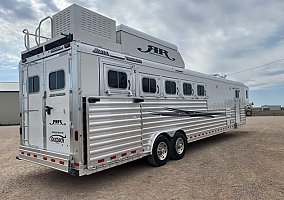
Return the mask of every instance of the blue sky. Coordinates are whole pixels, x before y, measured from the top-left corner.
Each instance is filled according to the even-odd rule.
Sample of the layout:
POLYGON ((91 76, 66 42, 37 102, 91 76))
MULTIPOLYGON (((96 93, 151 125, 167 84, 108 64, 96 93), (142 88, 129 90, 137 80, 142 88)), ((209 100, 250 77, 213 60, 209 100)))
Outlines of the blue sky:
POLYGON ((18 64, 20 53, 24 49, 22 30, 26 28, 33 32, 38 24, 39 20, 47 16, 52 15, 70 5, 76 3, 116 20, 117 24, 124 24, 177 45, 185 61, 187 68, 208 74, 228 74, 227 78, 242 82, 250 87, 250 100, 258 106, 265 104, 280 104, 284 107, 284 61, 253 70, 237 74, 230 74, 284 58, 284 1, 274 0, 244 0, 236 1, 220 0, 216 1, 210 0, 180 0, 176 1, 168 0, 106 0, 102 1, 96 0, 91 1, 73 0, 0 0, 0 21, 1 25, 0 46, 0 82, 18 81, 18 64))

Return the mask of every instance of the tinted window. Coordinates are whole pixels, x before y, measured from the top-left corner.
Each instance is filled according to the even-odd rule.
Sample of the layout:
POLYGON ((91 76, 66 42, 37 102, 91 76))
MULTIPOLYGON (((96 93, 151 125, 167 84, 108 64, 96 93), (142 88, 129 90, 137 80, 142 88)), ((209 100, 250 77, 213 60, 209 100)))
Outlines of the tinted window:
POLYGON ((246 90, 246 98, 248 98, 248 90, 246 90))
POLYGON ((49 89, 52 90, 56 90, 63 89, 65 86, 65 74, 63 70, 58 70, 60 71, 51 72, 49 75, 49 89))
POLYGON ((173 81, 167 81, 166 80, 165 85, 166 94, 176 94, 176 83, 173 81))
POLYGON ((113 71, 115 70, 109 70, 108 73, 108 83, 109 87, 114 88, 118 88, 125 89, 127 86, 127 74, 123 72, 113 71))
POLYGON ((28 80, 28 87, 29 93, 35 93, 39 92, 40 88, 39 83, 39 77, 37 76, 33 76, 35 77, 29 77, 28 80))
POLYGON ((205 87, 202 85, 197 85, 197 95, 200 96, 205 96, 205 87))
POLYGON ((154 93, 156 93, 156 81, 155 79, 147 78, 143 78, 142 81, 142 86, 143 92, 154 93))
POLYGON ((192 85, 189 83, 183 83, 183 91, 184 95, 192 95, 192 85))

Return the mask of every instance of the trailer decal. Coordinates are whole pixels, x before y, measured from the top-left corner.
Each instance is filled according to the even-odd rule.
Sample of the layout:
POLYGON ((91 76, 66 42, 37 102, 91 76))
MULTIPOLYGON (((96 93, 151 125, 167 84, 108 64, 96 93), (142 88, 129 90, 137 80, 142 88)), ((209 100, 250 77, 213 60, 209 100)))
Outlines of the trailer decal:
POLYGON ((149 53, 158 55, 159 56, 164 56, 170 60, 173 61, 175 61, 175 58, 170 58, 168 54, 168 51, 165 50, 151 45, 148 45, 148 49, 146 50, 142 50, 142 48, 138 47, 140 48, 136 48, 141 52, 146 53, 150 52, 149 53), (152 51, 153 49, 153 53, 152 51))
POLYGON ((63 123, 62 120, 53 120, 53 122, 48 124, 51 125, 63 125, 63 126, 67 124, 65 123, 63 123))
POLYGON ((66 134, 65 136, 59 135, 51 135, 49 139, 51 141, 55 143, 64 143, 64 139, 66 138, 66 134))
POLYGON ((191 111, 184 110, 172 108, 163 108, 166 110, 171 112, 155 112, 151 113, 154 115, 167 116, 186 117, 205 117, 214 118, 214 115, 225 115, 225 113, 223 112, 209 112, 191 111))

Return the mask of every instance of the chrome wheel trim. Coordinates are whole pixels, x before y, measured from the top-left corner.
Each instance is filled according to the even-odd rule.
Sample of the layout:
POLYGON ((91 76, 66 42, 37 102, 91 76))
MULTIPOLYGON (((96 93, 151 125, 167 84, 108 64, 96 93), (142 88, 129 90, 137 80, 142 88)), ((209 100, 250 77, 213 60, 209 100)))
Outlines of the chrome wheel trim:
POLYGON ((178 155, 179 153, 179 155, 183 153, 184 151, 185 146, 184 141, 180 136, 176 141, 175 145, 175 149, 177 153, 178 155))
POLYGON ((160 142, 158 146, 157 147, 157 156, 159 160, 165 160, 167 156, 168 152, 168 146, 166 142, 160 142))

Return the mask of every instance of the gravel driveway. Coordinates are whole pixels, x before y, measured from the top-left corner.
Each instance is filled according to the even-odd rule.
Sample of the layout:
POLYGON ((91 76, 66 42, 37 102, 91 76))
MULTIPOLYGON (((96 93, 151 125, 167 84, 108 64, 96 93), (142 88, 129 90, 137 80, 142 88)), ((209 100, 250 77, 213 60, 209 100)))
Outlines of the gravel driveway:
POLYGON ((149 167, 144 159, 113 168, 90 176, 76 177, 45 167, 15 159, 18 148, 18 126, 0 126, 0 149, 1 153, 0 162, 1 166, 0 177, 0 199, 90 199, 191 199, 284 199, 284 117, 249 117, 246 127, 189 144, 184 159, 177 161, 171 161, 165 166, 159 168, 149 167))

